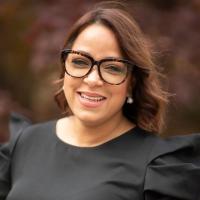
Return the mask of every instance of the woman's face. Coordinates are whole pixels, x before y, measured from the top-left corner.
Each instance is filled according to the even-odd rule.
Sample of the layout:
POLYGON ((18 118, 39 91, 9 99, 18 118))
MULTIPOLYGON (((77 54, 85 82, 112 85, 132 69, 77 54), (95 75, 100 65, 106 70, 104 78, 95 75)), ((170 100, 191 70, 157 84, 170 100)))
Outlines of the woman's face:
MULTIPOLYGON (((70 107, 75 118, 88 125, 92 125, 96 126, 105 123, 116 123, 116 120, 119 120, 123 118, 122 111, 122 107, 126 99, 128 91, 128 85, 130 85, 130 75, 123 83, 119 85, 111 85, 101 80, 98 74, 96 66, 94 66, 93 71, 87 76, 83 78, 74 78, 66 74, 64 78, 64 90, 65 96, 69 106, 70 107)), ((114 34, 111 30, 104 26, 99 24, 93 24, 84 29, 79 35, 76 39, 72 47, 73 50, 85 52, 95 59, 95 60, 99 60, 104 58, 111 57, 122 58, 122 56, 118 43, 114 34)))

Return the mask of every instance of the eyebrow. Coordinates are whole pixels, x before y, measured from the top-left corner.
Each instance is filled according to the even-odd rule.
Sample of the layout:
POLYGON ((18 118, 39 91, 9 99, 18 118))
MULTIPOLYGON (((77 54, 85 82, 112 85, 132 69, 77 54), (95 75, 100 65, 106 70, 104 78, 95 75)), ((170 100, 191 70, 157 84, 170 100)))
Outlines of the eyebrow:
POLYGON ((85 51, 77 49, 72 49, 72 50, 82 53, 91 57, 93 56, 89 53, 85 51))
MULTIPOLYGON (((94 59, 95 60, 93 56, 89 53, 85 51, 77 49, 71 49, 73 50, 84 54, 94 59)), ((121 57, 107 56, 109 57, 105 57, 99 60, 106 59, 118 59, 122 60, 125 59, 121 57)))

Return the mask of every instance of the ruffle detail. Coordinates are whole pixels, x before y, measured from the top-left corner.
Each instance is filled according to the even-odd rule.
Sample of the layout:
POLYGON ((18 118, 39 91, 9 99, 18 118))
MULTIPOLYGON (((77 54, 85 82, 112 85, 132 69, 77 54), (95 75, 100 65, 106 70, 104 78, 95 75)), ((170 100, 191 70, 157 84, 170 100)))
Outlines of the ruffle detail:
POLYGON ((172 137, 167 139, 158 139, 152 151, 147 168, 144 187, 145 195, 145 200, 195 200, 200 200, 200 134, 192 134, 192 135, 172 137))

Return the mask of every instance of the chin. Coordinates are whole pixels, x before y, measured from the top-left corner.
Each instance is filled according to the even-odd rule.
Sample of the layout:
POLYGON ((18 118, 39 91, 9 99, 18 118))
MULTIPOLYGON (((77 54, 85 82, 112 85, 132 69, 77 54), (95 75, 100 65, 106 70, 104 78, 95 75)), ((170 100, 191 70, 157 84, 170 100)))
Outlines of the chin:
POLYGON ((76 118, 80 119, 78 120, 80 121, 84 124, 88 126, 97 126, 103 123, 104 120, 103 119, 99 114, 95 113, 92 114, 91 112, 91 114, 87 113, 82 113, 78 115, 76 115, 76 118))

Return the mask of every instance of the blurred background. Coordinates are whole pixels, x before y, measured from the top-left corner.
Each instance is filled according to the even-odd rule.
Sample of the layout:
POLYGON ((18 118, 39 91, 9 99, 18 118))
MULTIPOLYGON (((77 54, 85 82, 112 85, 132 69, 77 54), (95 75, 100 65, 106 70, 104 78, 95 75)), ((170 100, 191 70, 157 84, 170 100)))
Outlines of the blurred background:
MULTIPOLYGON (((9 134, 8 123, 11 110, 20 113, 26 116, 34 122, 39 122, 60 117, 62 116, 54 101, 53 96, 56 90, 54 82, 59 76, 60 67, 59 62, 59 53, 62 47, 66 33, 72 24, 91 6, 100 0, 14 0, 0 0, 0 36, 1 40, 0 45, 0 141, 6 141, 9 134)), ((168 91, 173 94, 167 115, 167 123, 163 135, 189 134, 195 132, 200 132, 200 0, 129 0, 130 6, 135 18, 138 22, 145 34, 150 40, 158 57, 158 62, 160 67, 167 77, 168 91)))

